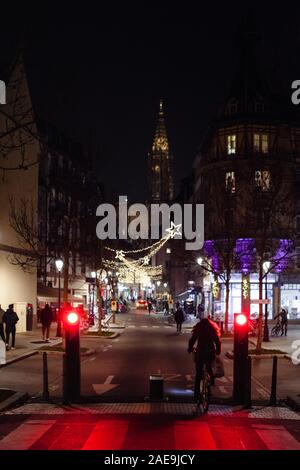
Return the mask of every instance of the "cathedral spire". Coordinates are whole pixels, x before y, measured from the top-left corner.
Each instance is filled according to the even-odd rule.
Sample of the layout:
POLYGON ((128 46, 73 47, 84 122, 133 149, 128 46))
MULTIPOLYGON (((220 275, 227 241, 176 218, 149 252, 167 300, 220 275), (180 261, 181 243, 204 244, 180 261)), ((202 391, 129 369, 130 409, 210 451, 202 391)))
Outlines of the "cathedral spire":
POLYGON ((149 174, 151 197, 152 201, 158 202, 163 201, 172 201, 174 194, 173 181, 172 158, 170 152, 168 139, 165 122, 163 100, 160 98, 158 118, 151 154, 150 152, 149 170, 149 174))
POLYGON ((160 99, 159 110, 158 120, 154 139, 152 149, 154 151, 161 151, 168 152, 169 150, 169 145, 168 141, 166 128, 165 124, 165 120, 163 106, 163 101, 164 100, 160 99))

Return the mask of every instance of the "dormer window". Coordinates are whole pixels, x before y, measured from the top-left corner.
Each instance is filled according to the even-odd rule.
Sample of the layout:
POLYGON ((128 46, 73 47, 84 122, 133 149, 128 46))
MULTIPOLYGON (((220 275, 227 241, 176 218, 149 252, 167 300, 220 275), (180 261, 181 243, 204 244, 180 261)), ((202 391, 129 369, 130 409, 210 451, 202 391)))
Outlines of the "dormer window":
POLYGON ((236 135, 232 134, 227 136, 227 155, 236 154, 236 135))
POLYGON ((234 114, 238 112, 238 102, 234 99, 228 103, 228 110, 229 114, 234 114))
POLYGON ((264 103, 260 101, 256 101, 255 104, 255 112, 258 113, 263 113, 264 111, 264 103))

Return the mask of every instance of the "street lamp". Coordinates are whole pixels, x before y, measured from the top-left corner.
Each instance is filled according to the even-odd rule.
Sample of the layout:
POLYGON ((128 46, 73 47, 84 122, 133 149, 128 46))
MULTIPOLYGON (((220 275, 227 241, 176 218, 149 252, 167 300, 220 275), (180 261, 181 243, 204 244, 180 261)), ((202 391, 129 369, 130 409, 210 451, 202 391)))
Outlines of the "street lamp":
MULTIPOLYGON (((268 305, 269 304, 265 303, 265 315, 264 330, 263 341, 265 342, 269 342, 269 338, 268 321, 268 305)), ((265 273, 265 299, 267 302, 267 275, 269 271, 271 263, 269 261, 265 261, 263 264, 263 269, 265 273)))
POLYGON ((95 283, 96 277, 97 275, 95 271, 92 271, 91 274, 91 278, 93 279, 92 290, 92 305, 91 310, 92 324, 94 324, 94 305, 95 287, 95 283))
POLYGON ((166 282, 163 284, 165 288, 166 288, 168 284, 166 282))
POLYGON ((203 262, 203 258, 202 257, 198 257, 197 260, 197 264, 201 266, 203 262))
POLYGON ((64 264, 62 259, 58 259, 56 260, 55 261, 55 265, 58 272, 58 279, 59 283, 58 290, 58 306, 57 325, 57 329, 56 336, 58 337, 62 337, 61 315, 61 273, 64 264))
POLYGON ((157 281, 157 286, 159 287, 161 283, 160 281, 157 281))

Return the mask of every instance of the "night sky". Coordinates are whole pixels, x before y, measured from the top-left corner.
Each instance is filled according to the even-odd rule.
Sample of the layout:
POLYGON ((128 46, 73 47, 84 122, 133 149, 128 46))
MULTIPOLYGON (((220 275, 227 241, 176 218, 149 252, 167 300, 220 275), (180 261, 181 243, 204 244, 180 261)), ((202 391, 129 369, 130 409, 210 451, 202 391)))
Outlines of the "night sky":
MULTIPOLYGON (((174 160, 177 189, 181 178, 189 174, 204 133, 218 106, 225 97, 231 80, 238 51, 237 31, 247 13, 246 2, 210 2, 204 8, 204 2, 191 3, 185 2, 176 7, 169 2, 160 2, 122 2, 122 6, 112 2, 97 9, 94 3, 84 2, 77 6, 73 3, 62 2, 58 3, 34 2, 35 8, 21 11, 17 4, 2 17, 0 39, 1 63, 9 60, 20 41, 26 45, 26 64, 35 105, 39 113, 75 140, 92 147, 95 155, 97 172, 108 191, 129 195, 131 202, 147 198, 147 156, 152 144, 160 97, 166 101, 166 123, 174 160)), ((263 34, 262 53, 271 75, 280 75, 284 88, 288 91, 292 79, 300 79, 300 8, 286 2, 282 4, 251 1, 251 12, 263 34)))

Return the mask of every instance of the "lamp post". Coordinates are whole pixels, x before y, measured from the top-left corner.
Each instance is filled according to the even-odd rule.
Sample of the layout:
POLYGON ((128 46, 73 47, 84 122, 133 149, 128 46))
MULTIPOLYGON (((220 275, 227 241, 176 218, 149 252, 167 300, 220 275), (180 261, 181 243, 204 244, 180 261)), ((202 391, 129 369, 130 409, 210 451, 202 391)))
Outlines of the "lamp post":
MULTIPOLYGON (((268 321, 268 305, 269 304, 265 303, 265 317, 264 328, 263 341, 265 342, 269 342, 269 338, 268 321)), ((269 261, 265 261, 263 264, 263 269, 265 273, 265 299, 267 302, 267 275, 269 271, 271 263, 269 261)))
POLYGON ((96 273, 97 272, 93 271, 91 273, 91 278, 93 279, 92 288, 92 300, 91 311, 91 315, 94 325, 94 305, 95 287, 96 277, 96 273))
POLYGON ((58 288, 58 308, 57 325, 57 329, 56 336, 58 337, 62 337, 61 315, 61 273, 64 264, 62 259, 57 259, 55 262, 56 268, 58 272, 58 279, 59 283, 58 288))

